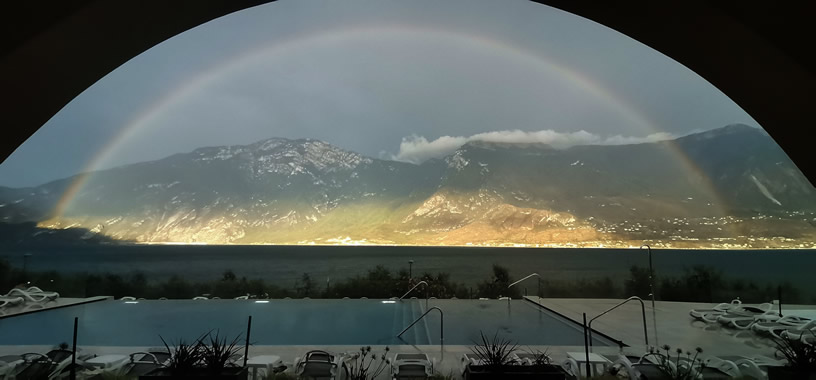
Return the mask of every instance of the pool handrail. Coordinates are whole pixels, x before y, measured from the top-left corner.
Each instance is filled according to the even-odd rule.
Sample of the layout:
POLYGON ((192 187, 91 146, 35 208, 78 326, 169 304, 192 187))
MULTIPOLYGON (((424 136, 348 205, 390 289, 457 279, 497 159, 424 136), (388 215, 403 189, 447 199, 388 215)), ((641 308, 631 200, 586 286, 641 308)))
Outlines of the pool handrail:
POLYGON ((640 297, 636 296, 632 296, 610 308, 600 314, 589 320, 587 327, 589 338, 589 347, 592 347, 592 331, 591 325, 593 321, 627 303, 636 300, 640 303, 642 310, 643 325, 645 344, 647 348, 649 347, 646 316, 645 309, 645 305, 643 301, 640 297))
POLYGON ((416 284, 409 290, 399 298, 399 301, 402 301, 404 297, 408 296, 411 292, 421 285, 424 284, 426 288, 426 298, 425 296, 426 303, 426 307, 428 307, 428 288, 429 284, 425 281, 423 280, 421 281, 420 281, 416 284))
POLYGON ((408 330, 421 320, 428 314, 435 309, 440 313, 440 347, 444 349, 444 314, 441 308, 435 306, 430 308, 408 326, 400 332, 397 336, 399 338, 408 330))
MULTIPOLYGON (((521 279, 514 282, 509 285, 508 285, 507 289, 509 289, 513 286, 526 280, 534 276, 539 278, 539 295, 540 293, 540 280, 541 276, 537 273, 535 272, 528 275, 521 279)), ((508 305, 509 307, 511 297, 508 297, 508 305)))

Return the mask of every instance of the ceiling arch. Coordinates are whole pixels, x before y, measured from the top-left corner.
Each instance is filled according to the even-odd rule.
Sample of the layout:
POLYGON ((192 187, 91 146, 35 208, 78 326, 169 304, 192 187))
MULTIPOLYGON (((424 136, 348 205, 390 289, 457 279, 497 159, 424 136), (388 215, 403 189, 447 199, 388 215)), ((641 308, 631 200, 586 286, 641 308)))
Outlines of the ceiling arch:
MULTIPOLYGON (((796 6, 750 5, 740 2, 632 2, 618 3, 559 0, 534 0, 596 21, 640 41, 685 65, 719 88, 761 123, 813 183, 816 178, 816 164, 811 162, 811 144, 808 139, 810 119, 807 113, 816 85, 813 56, 810 47, 813 34, 806 17, 812 13, 813 5, 805 4, 796 6)), ((265 0, 181 0, 170 2, 158 0, 128 0, 118 1, 87 0, 74 2, 51 1, 47 4, 26 2, 9 2, 3 5, 3 39, 0 43, 0 85, 5 94, 0 120, 4 128, 1 156, 3 160, 73 98, 121 64, 162 41, 186 30, 226 14, 271 1, 265 0)))

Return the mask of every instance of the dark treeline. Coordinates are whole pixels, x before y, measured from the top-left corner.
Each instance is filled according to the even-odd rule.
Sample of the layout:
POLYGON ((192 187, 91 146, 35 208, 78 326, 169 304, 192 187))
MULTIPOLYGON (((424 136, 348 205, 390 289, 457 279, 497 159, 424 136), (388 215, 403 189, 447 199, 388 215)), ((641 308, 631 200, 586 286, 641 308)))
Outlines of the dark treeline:
MULTIPOLYGON (((104 295, 117 297, 130 296, 139 298, 156 299, 163 297, 170 299, 187 299, 203 295, 210 297, 229 298, 247 295, 253 298, 358 298, 362 297, 375 298, 399 297, 421 280, 429 285, 419 287, 407 297, 466 298, 496 298, 503 296, 539 295, 546 298, 623 298, 636 295, 646 299, 650 298, 650 283, 648 269, 636 266, 632 267, 628 278, 616 281, 609 277, 563 281, 541 278, 539 284, 534 278, 508 289, 508 285, 514 281, 506 268, 494 264, 491 277, 483 280, 473 287, 452 281, 448 273, 426 273, 410 278, 407 268, 392 271, 382 266, 377 266, 360 275, 333 282, 316 281, 306 272, 291 287, 272 284, 260 279, 247 279, 227 270, 217 280, 206 282, 191 282, 177 275, 163 281, 149 281, 143 273, 135 272, 127 275, 111 274, 63 274, 53 271, 26 273, 0 259, 0 289, 6 290, 16 286, 35 285, 47 290, 59 292, 63 297, 86 297, 104 295)), ((670 277, 654 276, 656 300, 672 301, 725 302, 738 297, 744 302, 757 303, 777 299, 781 289, 783 303, 816 302, 803 299, 799 291, 788 283, 778 284, 761 284, 751 281, 727 278, 720 270, 702 266, 685 269, 682 275, 670 277)))

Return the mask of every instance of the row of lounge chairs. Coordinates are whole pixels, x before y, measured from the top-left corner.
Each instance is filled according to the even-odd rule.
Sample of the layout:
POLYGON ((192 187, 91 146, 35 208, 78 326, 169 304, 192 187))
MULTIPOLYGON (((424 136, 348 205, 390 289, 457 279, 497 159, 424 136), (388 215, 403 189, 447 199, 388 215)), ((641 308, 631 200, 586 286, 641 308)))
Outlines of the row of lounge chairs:
MULTIPOLYGON (((768 380, 767 368, 771 366, 782 366, 782 362, 761 356, 752 358, 739 356, 731 356, 723 357, 711 356, 706 358, 698 358, 695 362, 688 358, 681 357, 663 361, 665 365, 671 367, 673 373, 677 373, 677 368, 692 368, 704 379, 741 378, 751 378, 759 380, 768 380)), ((641 357, 636 357, 621 355, 607 357, 614 363, 610 366, 616 371, 623 371, 627 374, 629 379, 656 379, 669 377, 660 365, 661 361, 656 353, 649 353, 641 357)))
MULTIPOLYGON (((349 372, 346 362, 358 353, 346 354, 335 354, 320 350, 308 351, 303 357, 296 358, 293 366, 295 374, 301 378, 328 379, 345 379, 349 377, 349 372)), ((432 360, 424 353, 398 353, 390 357, 390 371, 392 379, 426 379, 432 376, 434 372, 432 360)))
POLYGON ((0 309, 28 304, 41 304, 46 302, 55 300, 60 297, 58 292, 49 292, 45 291, 35 286, 24 289, 16 288, 12 289, 7 293, 0 296, 0 309))
MULTIPOLYGON (((153 370, 167 365, 170 359, 170 355, 165 348, 153 348, 142 352, 136 352, 128 355, 114 354, 97 356, 84 354, 79 350, 74 370, 78 379, 99 380, 110 378, 137 378, 153 370)), ((67 379, 72 369, 72 352, 64 348, 55 348, 45 354, 30 353, 0 357, 0 379, 67 379)), ((325 351, 316 350, 307 352, 303 357, 296 358, 291 370, 300 378, 327 379, 347 379, 349 374, 346 363, 354 354, 335 354, 325 351)), ((433 363, 426 354, 406 354, 398 353, 389 358, 391 379, 426 379, 433 375, 433 363)), ((279 359, 267 363, 263 361, 272 356, 263 356, 260 365, 265 368, 265 375, 284 371, 288 368, 279 359)), ((243 357, 235 357, 232 362, 239 363, 243 362, 243 357)), ((248 362, 253 362, 253 357, 248 362)))
POLYGON ((766 303, 755 306, 743 305, 738 299, 731 302, 720 304, 708 309, 692 309, 689 314, 695 319, 711 324, 717 323, 728 328, 743 330, 750 330, 760 335, 778 338, 800 339, 806 342, 816 344, 816 319, 796 314, 794 310, 783 316, 773 309, 774 305, 766 303))

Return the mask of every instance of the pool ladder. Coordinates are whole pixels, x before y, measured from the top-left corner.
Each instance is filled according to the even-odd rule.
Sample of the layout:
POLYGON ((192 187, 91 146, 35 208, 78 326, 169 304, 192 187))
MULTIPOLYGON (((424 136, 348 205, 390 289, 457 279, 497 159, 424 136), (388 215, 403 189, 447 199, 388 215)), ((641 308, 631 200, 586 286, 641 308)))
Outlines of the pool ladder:
POLYGON ((647 323, 645 309, 645 305, 642 299, 636 296, 632 296, 614 306, 595 317, 590 320, 587 326, 589 337, 589 346, 592 347, 592 330, 591 326, 592 322, 604 315, 631 301, 637 301, 640 303, 642 311, 643 325, 645 344, 648 350, 649 345, 647 327, 647 323))
POLYGON ((437 310, 440 314, 440 347, 443 348, 444 346, 444 315, 442 310, 438 307, 432 307, 429 309, 403 330, 396 336, 400 339, 402 335, 411 328, 433 310, 437 310))
POLYGON ((423 280, 424 281, 420 281, 404 294, 398 299, 401 301, 414 290, 421 285, 425 285, 426 294, 425 301, 425 306, 427 309, 428 305, 428 298, 429 300, 428 293, 428 286, 429 286, 427 282, 423 280))

